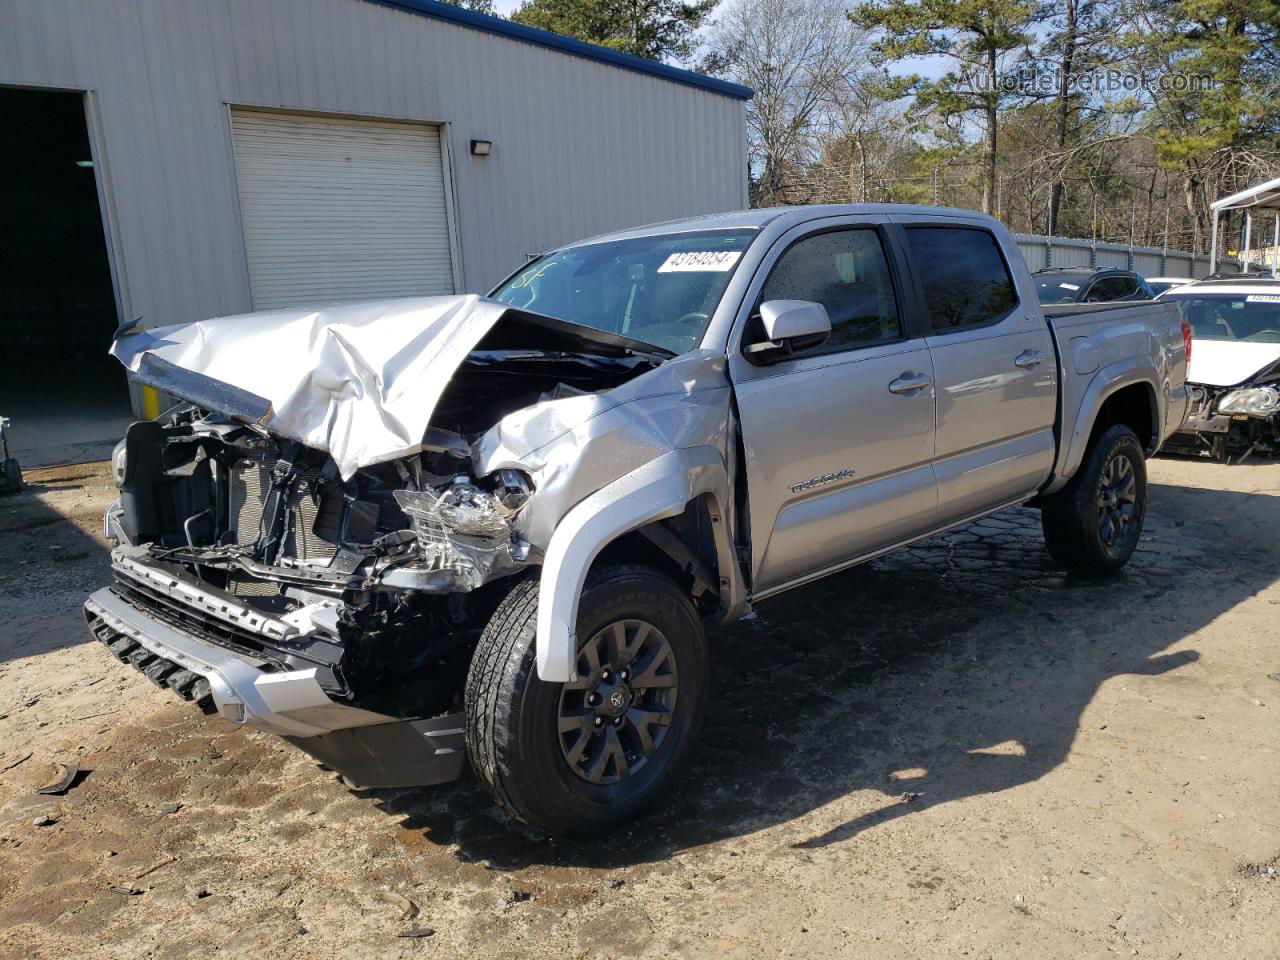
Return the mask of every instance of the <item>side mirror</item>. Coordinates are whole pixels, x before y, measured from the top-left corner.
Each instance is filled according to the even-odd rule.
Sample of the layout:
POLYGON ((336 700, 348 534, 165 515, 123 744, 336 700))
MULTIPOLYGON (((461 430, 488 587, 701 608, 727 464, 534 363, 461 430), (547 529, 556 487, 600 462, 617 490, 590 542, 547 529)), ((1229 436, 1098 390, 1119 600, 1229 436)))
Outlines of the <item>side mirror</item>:
POLYGON ((825 307, 821 303, 799 300, 769 300, 760 305, 759 316, 765 340, 746 346, 744 353, 754 362, 771 363, 786 359, 797 353, 818 347, 828 339, 831 333, 831 323, 825 307))

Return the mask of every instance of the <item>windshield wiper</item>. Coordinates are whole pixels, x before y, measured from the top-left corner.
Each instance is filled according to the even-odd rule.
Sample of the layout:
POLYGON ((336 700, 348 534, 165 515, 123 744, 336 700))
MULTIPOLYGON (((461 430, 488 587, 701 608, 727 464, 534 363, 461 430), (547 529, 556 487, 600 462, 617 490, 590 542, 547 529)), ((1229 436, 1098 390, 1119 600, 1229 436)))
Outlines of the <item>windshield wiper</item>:
POLYGON ((638 354, 632 357, 622 357, 573 351, 530 348, 513 349, 474 349, 468 356, 468 363, 480 366, 497 363, 513 362, 552 363, 575 363, 598 369, 632 369, 640 362, 657 364, 668 358, 638 354))

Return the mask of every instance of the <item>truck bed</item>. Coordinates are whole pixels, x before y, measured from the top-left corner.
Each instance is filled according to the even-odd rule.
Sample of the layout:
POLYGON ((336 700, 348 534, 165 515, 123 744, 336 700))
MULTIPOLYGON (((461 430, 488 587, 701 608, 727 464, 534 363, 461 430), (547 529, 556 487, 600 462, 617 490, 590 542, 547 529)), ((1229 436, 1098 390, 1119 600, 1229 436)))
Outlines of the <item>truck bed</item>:
MULTIPOLYGON (((1185 384, 1185 358, 1177 348, 1182 343, 1180 310, 1172 303, 1157 301, 1132 301, 1116 303, 1054 305, 1043 308, 1057 352, 1061 387, 1058 429, 1061 441, 1055 473, 1059 478, 1074 471, 1074 452, 1082 450, 1093 421, 1095 385, 1133 377, 1159 383, 1185 384), (1183 368, 1180 373, 1172 367, 1180 364, 1183 368)), ((1184 386, 1166 398, 1164 422, 1156 425, 1156 433, 1161 439, 1176 430, 1186 416, 1187 394, 1184 386)), ((1159 443, 1151 443, 1151 453, 1159 443)), ((1057 480, 1050 490, 1062 484, 1057 480)))

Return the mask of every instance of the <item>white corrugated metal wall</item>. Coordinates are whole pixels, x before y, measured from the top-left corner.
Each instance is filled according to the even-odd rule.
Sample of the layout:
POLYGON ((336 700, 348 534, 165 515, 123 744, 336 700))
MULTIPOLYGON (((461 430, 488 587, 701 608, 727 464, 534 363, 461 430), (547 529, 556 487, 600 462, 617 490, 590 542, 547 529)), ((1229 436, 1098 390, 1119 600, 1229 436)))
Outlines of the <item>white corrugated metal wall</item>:
POLYGON ((728 96, 360 0, 0 0, 0 83, 86 91, 123 311, 158 322, 189 320, 250 309, 250 281, 236 183, 230 124, 230 105, 444 124, 464 290, 485 290, 529 254, 571 239, 631 224, 747 206, 743 103, 728 96), (470 139, 491 139, 494 153, 485 159, 468 155, 470 139))

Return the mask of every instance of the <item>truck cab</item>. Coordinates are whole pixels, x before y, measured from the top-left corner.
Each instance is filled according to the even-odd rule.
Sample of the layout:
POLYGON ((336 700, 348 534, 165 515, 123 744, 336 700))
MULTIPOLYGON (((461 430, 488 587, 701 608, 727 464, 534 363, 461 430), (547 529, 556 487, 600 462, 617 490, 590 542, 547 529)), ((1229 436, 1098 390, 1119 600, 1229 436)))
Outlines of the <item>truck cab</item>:
POLYGON ((1184 420, 1189 333, 1174 305, 1155 303, 1042 307, 1013 237, 994 219, 967 211, 901 206, 821 206, 742 212, 629 230, 568 245, 525 263, 486 297, 429 298, 299 309, 124 332, 113 350, 136 377, 192 401, 168 422, 135 425, 117 454, 121 501, 107 516, 116 581, 86 602, 90 628, 116 656, 222 717, 277 732, 361 786, 395 786, 451 780, 466 759, 506 812, 551 833, 593 832, 628 820, 680 775, 700 725, 707 692, 706 627, 735 620, 772 596, 945 529, 1020 503, 1040 507, 1049 555, 1063 568, 1103 577, 1128 563, 1140 535, 1146 506, 1145 460, 1184 420))

